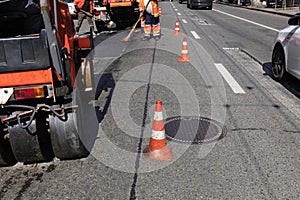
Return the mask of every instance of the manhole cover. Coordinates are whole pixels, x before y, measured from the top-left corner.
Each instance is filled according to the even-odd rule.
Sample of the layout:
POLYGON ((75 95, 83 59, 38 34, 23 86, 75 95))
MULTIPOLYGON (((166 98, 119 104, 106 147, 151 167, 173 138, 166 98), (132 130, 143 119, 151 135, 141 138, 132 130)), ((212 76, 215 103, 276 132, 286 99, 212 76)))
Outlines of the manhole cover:
POLYGON ((223 138, 227 132, 226 127, 219 122, 207 118, 199 117, 174 117, 166 120, 165 127, 165 132, 168 139, 174 140, 179 142, 192 143, 197 144, 211 142, 223 138))

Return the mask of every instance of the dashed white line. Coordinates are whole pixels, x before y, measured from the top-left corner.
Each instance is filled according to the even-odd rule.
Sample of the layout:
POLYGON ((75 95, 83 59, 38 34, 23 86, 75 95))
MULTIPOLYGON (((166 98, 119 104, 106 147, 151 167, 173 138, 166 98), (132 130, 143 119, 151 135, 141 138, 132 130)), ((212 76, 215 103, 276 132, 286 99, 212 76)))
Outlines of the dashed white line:
POLYGON ((234 93, 245 94, 245 92, 238 83, 222 64, 218 63, 215 63, 215 65, 216 67, 223 77, 228 84, 230 86, 234 93))
POLYGON ((178 9, 175 9, 175 11, 178 11, 178 9))
POLYGON ((186 24, 189 23, 184 19, 182 19, 182 22, 186 24))
POLYGON ((240 50, 240 48, 234 48, 236 47, 230 48, 228 48, 224 47, 223 50, 240 50))
POLYGON ((260 26, 267 29, 272 30, 276 32, 280 32, 279 31, 278 29, 275 29, 271 27, 261 24, 260 24, 256 22, 251 21, 237 16, 224 12, 216 9, 212 9, 215 11, 231 17, 241 20, 246 22, 251 23, 255 25, 260 26))
POLYGON ((181 14, 182 13, 178 13, 179 17, 181 14))
POLYGON ((191 33, 194 37, 196 39, 200 39, 200 37, 195 31, 191 31, 191 33))

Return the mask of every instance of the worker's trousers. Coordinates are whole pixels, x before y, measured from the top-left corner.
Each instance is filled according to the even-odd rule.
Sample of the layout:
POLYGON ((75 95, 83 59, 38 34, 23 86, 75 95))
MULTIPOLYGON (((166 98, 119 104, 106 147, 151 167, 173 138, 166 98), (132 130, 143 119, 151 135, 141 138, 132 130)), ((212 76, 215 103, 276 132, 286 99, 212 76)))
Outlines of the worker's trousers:
POLYGON ((159 36, 160 34, 160 21, 159 17, 155 17, 152 15, 148 13, 145 13, 145 21, 144 32, 144 36, 150 36, 151 32, 152 29, 153 33, 153 36, 159 36))
POLYGON ((83 20, 86 18, 89 24, 90 28, 94 27, 93 26, 93 24, 92 17, 88 16, 82 12, 79 12, 78 15, 78 21, 76 27, 76 32, 78 33, 82 24, 83 20))

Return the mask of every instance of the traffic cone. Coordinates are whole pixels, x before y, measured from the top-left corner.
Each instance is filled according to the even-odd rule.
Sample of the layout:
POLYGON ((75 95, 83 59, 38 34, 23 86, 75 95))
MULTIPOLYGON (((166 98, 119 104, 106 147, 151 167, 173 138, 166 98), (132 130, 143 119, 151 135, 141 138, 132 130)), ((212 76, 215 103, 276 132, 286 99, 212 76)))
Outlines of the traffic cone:
POLYGON ((166 144, 166 140, 164 124, 163 116, 162 111, 162 103, 161 99, 156 101, 156 106, 153 124, 152 125, 152 134, 150 140, 149 146, 145 149, 144 153, 146 153, 146 155, 145 159, 156 160, 164 160, 168 161, 172 160, 172 154, 171 150, 166 144))
POLYGON ((186 37, 184 37, 183 42, 181 54, 181 56, 178 60, 178 62, 189 62, 190 60, 188 57, 188 52, 187 41, 186 37))
POLYGON ((175 28, 174 35, 176 36, 180 36, 180 31, 179 24, 179 20, 176 20, 175 28))

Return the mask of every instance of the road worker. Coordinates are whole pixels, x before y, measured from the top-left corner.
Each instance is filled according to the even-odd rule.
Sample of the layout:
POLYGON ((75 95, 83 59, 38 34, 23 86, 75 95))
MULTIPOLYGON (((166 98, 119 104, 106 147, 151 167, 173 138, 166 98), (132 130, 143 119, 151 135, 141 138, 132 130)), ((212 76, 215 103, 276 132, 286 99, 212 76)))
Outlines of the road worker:
MULTIPOLYGON (((141 32, 144 32, 145 20, 144 16, 141 12, 140 19, 141 17, 140 21, 141 27, 141 32)), ((140 1, 143 1, 141 0, 136 0, 136 2, 140 4, 140 1)))
POLYGON ((140 0, 139 7, 139 9, 145 20, 144 31, 144 35, 143 40, 149 40, 151 37, 151 31, 153 32, 153 36, 155 40, 159 40, 160 38, 160 14, 157 0, 140 0))
POLYGON ((76 28, 75 27, 77 34, 79 31, 81 26, 84 19, 87 19, 88 22, 91 30, 94 31, 92 18, 93 6, 93 1, 91 0, 74 0, 74 6, 76 11, 78 15, 78 19, 77 23, 76 28))

